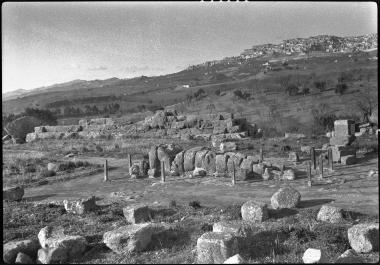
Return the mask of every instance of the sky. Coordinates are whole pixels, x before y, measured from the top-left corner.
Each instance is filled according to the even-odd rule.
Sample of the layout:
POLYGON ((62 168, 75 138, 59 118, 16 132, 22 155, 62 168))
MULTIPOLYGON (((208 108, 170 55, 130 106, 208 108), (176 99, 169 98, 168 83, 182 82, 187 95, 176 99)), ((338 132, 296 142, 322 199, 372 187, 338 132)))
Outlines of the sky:
POLYGON ((308 37, 323 34, 342 36, 362 35, 377 32, 377 7, 375 2, 215 2, 67 2, 5 2, 2 6, 2 93, 18 89, 30 89, 78 79, 91 80, 115 77, 128 78, 144 75, 151 76, 177 72, 191 65, 238 55, 245 49, 257 44, 278 43, 287 38, 308 37))

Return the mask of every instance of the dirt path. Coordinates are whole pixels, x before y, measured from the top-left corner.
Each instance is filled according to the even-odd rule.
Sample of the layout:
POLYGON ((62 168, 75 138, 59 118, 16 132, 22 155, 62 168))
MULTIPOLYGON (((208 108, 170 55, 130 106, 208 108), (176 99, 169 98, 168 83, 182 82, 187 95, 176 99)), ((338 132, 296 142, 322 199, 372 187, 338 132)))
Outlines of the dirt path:
MULTIPOLYGON (((258 199, 270 203, 270 196, 279 188, 286 185, 292 186, 299 190, 302 196, 302 202, 301 207, 317 207, 324 203, 330 202, 345 209, 372 214, 378 214, 378 177, 367 177, 369 170, 378 170, 378 157, 357 165, 336 167, 335 172, 322 181, 315 180, 315 184, 311 188, 306 185, 307 179, 303 177, 291 182, 262 181, 238 182, 236 186, 232 187, 228 178, 207 177, 203 178, 190 178, 168 177, 167 182, 163 184, 157 179, 130 179, 127 170, 127 163, 126 159, 107 158, 110 166, 115 169, 109 171, 110 181, 103 183, 103 173, 76 179, 61 183, 57 183, 26 189, 24 197, 31 201, 47 201, 79 198, 92 195, 109 200, 111 192, 122 192, 132 197, 131 202, 164 203, 173 200, 182 203, 187 203, 192 200, 196 200, 205 205, 226 205, 239 202, 243 202, 249 199, 258 199)), ((80 156, 74 159, 85 160, 94 163, 103 163, 105 158, 80 156)))

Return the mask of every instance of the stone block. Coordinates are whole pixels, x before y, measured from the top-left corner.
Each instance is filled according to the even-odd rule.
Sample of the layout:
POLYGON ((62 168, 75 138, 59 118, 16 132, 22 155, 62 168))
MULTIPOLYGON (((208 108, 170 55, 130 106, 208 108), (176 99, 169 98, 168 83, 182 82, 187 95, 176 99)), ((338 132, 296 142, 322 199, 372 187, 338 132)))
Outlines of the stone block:
POLYGON ((355 122, 352 120, 335 120, 334 123, 334 131, 336 136, 346 136, 353 135, 355 132, 355 122))
POLYGON ((277 192, 272 195, 271 200, 271 204, 273 209, 289 208, 293 208, 297 206, 301 199, 301 195, 298 191, 291 187, 282 187, 284 188, 280 188, 277 192))
POLYGON ((379 251, 379 223, 363 223, 355 225, 348 229, 348 237, 350 245, 357 253, 368 253, 372 251, 379 251))
POLYGON ((3 247, 3 261, 6 263, 11 264, 15 263, 18 253, 20 253, 21 252, 31 256, 35 256, 37 252, 40 247, 39 241, 37 239, 33 239, 33 240, 28 239, 28 240, 15 241, 11 241, 4 244, 3 247))
POLYGON ((248 201, 242 205, 241 210, 242 219, 249 222, 260 223, 268 219, 269 217, 268 211, 267 204, 260 202, 252 201, 248 201))
POLYGON ((215 152, 211 151, 208 151, 205 156, 203 161, 203 165, 202 168, 203 168, 210 174, 214 173, 216 170, 216 156, 215 152))
POLYGON ((321 250, 312 248, 308 248, 304 253, 302 259, 305 264, 321 263, 325 263, 329 260, 327 258, 321 250))
POLYGON ((327 222, 334 223, 338 223, 343 221, 343 211, 341 208, 329 205, 323 205, 319 211, 317 216, 317 220, 327 222))
POLYGON ((333 158, 333 162, 340 162, 342 156, 352 155, 356 155, 356 148, 351 146, 331 146, 332 154, 333 158))
POLYGON ((229 157, 228 155, 224 155, 218 154, 220 155, 216 155, 215 161, 216 167, 216 173, 223 174, 227 173, 227 161, 229 157))
POLYGON ((342 146, 346 146, 351 145, 352 142, 356 139, 355 135, 351 135, 347 136, 334 136, 330 138, 330 145, 342 146))
POLYGON ((143 223, 149 221, 150 221, 151 217, 150 208, 149 210, 148 206, 142 205, 131 205, 133 206, 128 206, 124 208, 123 209, 123 213, 125 217, 128 222, 134 224, 139 223, 143 223))

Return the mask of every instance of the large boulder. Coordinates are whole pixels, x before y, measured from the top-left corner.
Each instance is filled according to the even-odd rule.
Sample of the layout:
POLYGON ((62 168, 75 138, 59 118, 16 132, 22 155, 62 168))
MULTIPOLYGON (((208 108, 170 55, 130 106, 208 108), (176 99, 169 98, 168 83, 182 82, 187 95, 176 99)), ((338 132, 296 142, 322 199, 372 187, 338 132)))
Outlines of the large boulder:
POLYGON ((98 207, 96 204, 96 197, 94 196, 90 196, 92 197, 85 198, 78 200, 74 200, 68 201, 70 200, 64 200, 63 203, 65 209, 68 213, 79 214, 79 215, 93 211, 97 209, 98 207))
POLYGON ((254 222, 262 222, 268 219, 269 217, 268 211, 267 204, 260 202, 252 201, 248 201, 242 205, 241 210, 242 219, 245 221, 254 222))
POLYGON ((139 224, 134 224, 120 227, 114 230, 109 231, 103 234, 103 241, 110 249, 119 254, 124 254, 133 252, 137 252, 145 250, 148 245, 151 241, 152 235, 165 231, 167 228, 167 226, 161 224, 149 223, 143 223, 139 224))
POLYGON ((317 220, 327 222, 334 223, 338 223, 344 220, 343 215, 343 211, 341 208, 329 205, 323 205, 319 211, 317 216, 317 220))
POLYGON ((131 205, 133 206, 128 206, 124 208, 123 209, 123 213, 125 217, 128 222, 133 224, 140 223, 144 223, 151 220, 151 213, 149 208, 145 205, 131 205))
POLYGON ((24 188, 20 186, 15 186, 17 187, 9 187, 4 189, 3 192, 3 200, 10 201, 19 201, 23 198, 24 194, 24 188))
POLYGON ((172 163, 171 169, 171 173, 172 175, 176 175, 183 174, 185 172, 184 169, 184 155, 185 151, 182 151, 177 154, 176 155, 172 163))
POLYGON ((378 251, 379 247, 379 223, 365 223, 361 224, 358 224, 348 229, 348 237, 350 245, 352 249, 359 253, 368 253, 372 251, 378 251))
POLYGON ((3 261, 6 263, 10 264, 15 263, 16 258, 19 252, 20 253, 21 252, 31 256, 36 256, 37 252, 40 247, 39 241, 36 238, 32 240, 12 241, 7 243, 3 245, 3 261))
POLYGON ((202 264, 220 264, 224 262, 228 258, 238 253, 238 243, 237 239, 234 235, 227 233, 209 232, 205 232, 197 241, 197 263, 202 264))
POLYGON ((63 227, 55 227, 47 226, 42 228, 38 234, 38 238, 41 246, 43 250, 38 250, 38 260, 43 263, 64 262, 71 259, 79 257, 83 254, 86 249, 87 245, 86 239, 82 236, 75 236, 65 235, 64 232, 63 227))
POLYGON ((271 200, 271 204, 273 209, 289 208, 293 208, 297 206, 301 199, 301 195, 298 191, 291 187, 282 187, 284 188, 280 188, 277 192, 272 195, 271 200))
POLYGON ((25 142, 26 136, 29 132, 30 133, 34 132, 34 127, 36 127, 42 125, 42 121, 34 117, 30 116, 24 116, 19 118, 18 118, 11 122, 6 125, 4 129, 7 133, 7 134, 11 135, 15 143, 21 143, 25 142))

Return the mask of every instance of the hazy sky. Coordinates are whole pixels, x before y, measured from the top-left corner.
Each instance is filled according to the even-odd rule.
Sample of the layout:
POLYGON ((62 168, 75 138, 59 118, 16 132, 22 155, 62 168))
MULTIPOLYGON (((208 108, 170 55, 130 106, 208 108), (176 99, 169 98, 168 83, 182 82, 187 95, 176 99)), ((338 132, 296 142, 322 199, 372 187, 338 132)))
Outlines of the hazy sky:
POLYGON ((142 75, 157 75, 175 72, 183 69, 189 65, 240 54, 243 50, 255 44, 277 43, 286 38, 307 37, 322 34, 334 34, 340 36, 359 35, 377 32, 377 5, 373 2, 319 2, 314 3, 296 2, 214 2, 139 2, 111 2, 83 3, 77 2, 25 3, 10 2, 2 4, 2 87, 4 92, 21 88, 28 89, 78 79, 102 79, 114 77, 127 78, 142 75))

